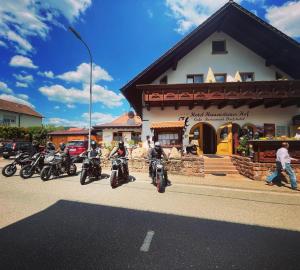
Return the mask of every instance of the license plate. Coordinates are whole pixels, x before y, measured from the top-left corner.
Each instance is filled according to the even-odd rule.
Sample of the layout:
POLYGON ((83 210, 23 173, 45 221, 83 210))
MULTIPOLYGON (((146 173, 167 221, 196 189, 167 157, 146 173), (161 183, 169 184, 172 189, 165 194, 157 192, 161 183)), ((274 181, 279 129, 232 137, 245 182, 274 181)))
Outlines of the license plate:
POLYGON ((77 149, 71 149, 68 151, 73 152, 77 151, 75 150, 77 149))

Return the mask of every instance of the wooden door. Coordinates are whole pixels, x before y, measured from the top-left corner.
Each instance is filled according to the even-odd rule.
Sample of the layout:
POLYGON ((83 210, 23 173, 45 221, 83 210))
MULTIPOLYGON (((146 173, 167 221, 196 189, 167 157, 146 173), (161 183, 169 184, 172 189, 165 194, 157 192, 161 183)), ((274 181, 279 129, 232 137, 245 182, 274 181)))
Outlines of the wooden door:
POLYGON ((190 142, 195 144, 196 146, 197 144, 197 151, 198 155, 204 154, 203 153, 203 125, 204 124, 200 123, 194 126, 193 126, 190 132, 190 142))
POLYGON ((217 132, 217 154, 222 155, 231 155, 232 153, 233 146, 232 145, 232 123, 230 123, 220 126, 217 132))

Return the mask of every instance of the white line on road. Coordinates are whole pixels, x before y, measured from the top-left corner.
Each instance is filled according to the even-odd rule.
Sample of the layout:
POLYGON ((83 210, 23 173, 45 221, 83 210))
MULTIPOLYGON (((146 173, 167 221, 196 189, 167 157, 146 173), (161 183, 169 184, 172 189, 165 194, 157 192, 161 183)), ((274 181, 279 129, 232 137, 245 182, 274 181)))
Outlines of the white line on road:
POLYGON ((155 233, 154 231, 148 231, 145 238, 143 243, 140 249, 140 251, 144 252, 148 252, 149 250, 152 239, 155 233))

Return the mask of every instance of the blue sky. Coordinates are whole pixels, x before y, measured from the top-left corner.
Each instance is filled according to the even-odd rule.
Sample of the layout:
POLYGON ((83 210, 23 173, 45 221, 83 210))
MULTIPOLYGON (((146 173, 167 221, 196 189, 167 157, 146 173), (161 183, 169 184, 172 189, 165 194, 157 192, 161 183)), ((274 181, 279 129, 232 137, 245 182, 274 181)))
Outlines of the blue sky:
MULTIPOLYGON (((91 48, 94 60, 94 86, 93 123, 102 123, 110 121, 117 116, 130 109, 127 102, 120 93, 119 89, 219 8, 228 1, 220 0, 114 0, 47 0, 43 1, 31 0, 0 0, 0 98, 31 105, 46 118, 43 123, 68 126, 87 126, 89 62, 88 54, 82 44, 66 29, 69 25, 74 26, 91 48)), ((266 0, 238 0, 237 2, 295 39, 300 41, 300 1, 266 0)))

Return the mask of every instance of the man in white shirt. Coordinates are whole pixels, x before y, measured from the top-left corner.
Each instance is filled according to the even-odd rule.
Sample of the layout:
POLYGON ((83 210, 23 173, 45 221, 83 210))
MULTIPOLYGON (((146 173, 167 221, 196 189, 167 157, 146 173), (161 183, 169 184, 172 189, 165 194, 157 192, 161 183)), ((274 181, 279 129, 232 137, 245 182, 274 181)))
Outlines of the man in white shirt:
POLYGON ((290 179, 292 189, 297 190, 297 185, 296 176, 291 166, 291 162, 292 160, 296 160, 298 159, 291 158, 288 152, 289 145, 287 142, 283 142, 281 148, 277 150, 276 157, 276 169, 271 175, 267 177, 267 182, 268 186, 273 184, 272 182, 275 178, 279 176, 282 171, 285 171, 288 175, 290 179))

